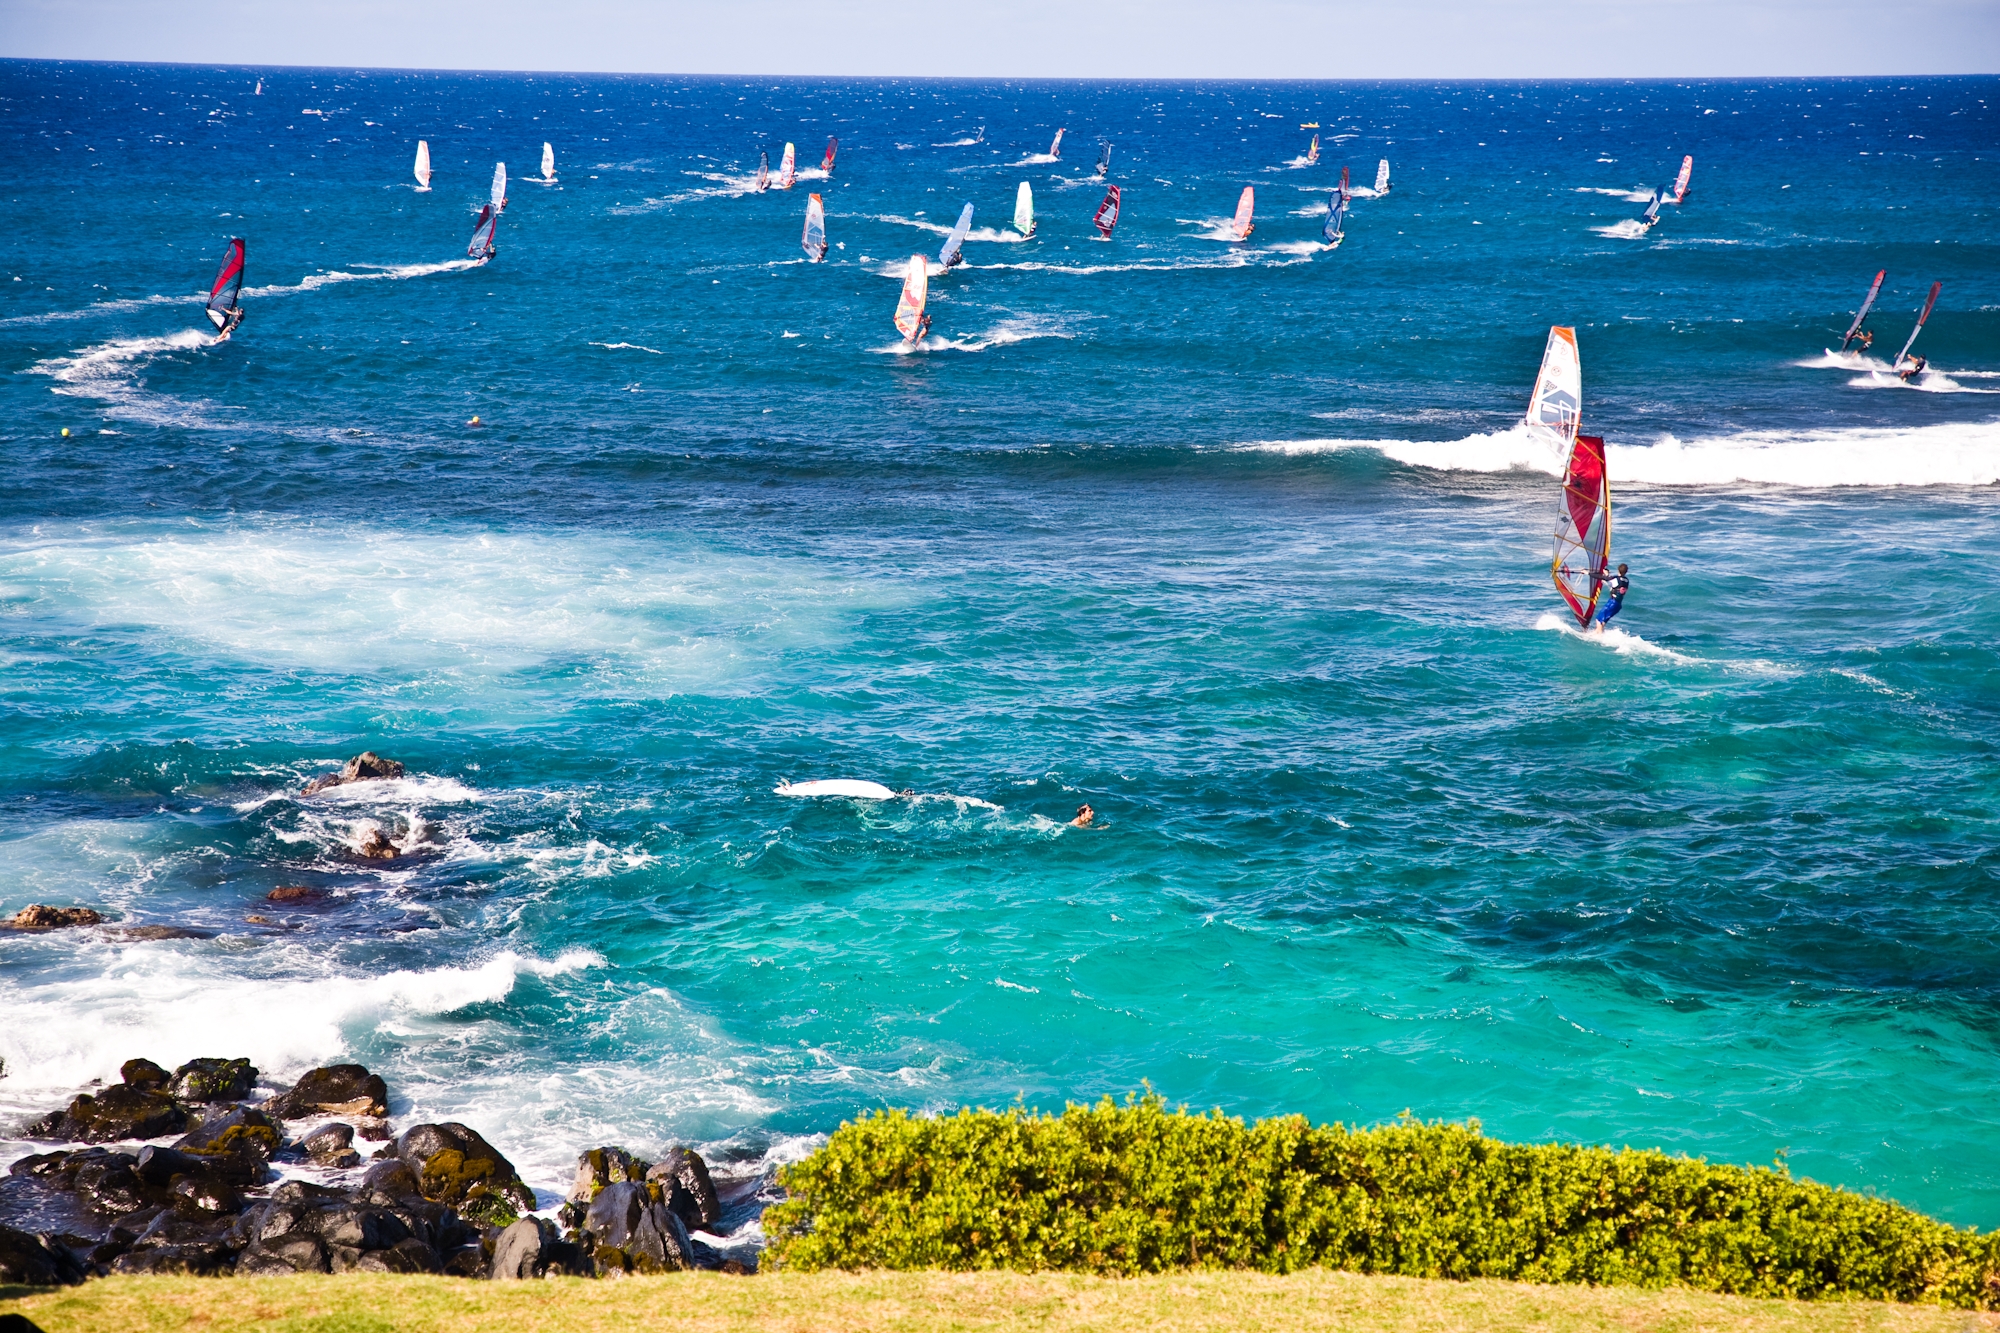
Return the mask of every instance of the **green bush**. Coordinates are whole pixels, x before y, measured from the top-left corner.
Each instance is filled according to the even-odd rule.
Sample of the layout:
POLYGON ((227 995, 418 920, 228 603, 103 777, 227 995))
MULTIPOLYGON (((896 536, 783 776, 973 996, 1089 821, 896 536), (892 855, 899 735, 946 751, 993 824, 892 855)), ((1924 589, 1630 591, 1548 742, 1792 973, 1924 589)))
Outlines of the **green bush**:
POLYGON ((1401 1122, 1360 1130, 1285 1117, 1250 1124, 1218 1113, 1190 1115, 1150 1096, 1068 1107, 1062 1116, 966 1109, 939 1119, 889 1109, 843 1124, 817 1153, 781 1172, 788 1199, 765 1213, 770 1260, 784 1269, 1055 1269, 1107 1274, 1234 1268, 1283 1273, 1311 1266, 1427 1277, 1689 1287, 1725 1293, 1815 1299, 1850 1297, 2000 1307, 2000 1252, 1995 1238, 1945 1224, 1896 1204, 1792 1178, 1781 1170, 1725 1166, 1648 1151, 1501 1143, 1483 1137, 1477 1124, 1401 1122))

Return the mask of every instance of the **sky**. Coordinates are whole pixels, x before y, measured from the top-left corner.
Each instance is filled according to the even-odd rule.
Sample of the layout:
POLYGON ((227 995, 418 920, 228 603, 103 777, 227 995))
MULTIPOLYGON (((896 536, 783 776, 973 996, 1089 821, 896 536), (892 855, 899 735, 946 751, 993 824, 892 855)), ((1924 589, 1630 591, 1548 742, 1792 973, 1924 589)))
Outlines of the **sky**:
POLYGON ((1511 5, 1472 0, 1006 0, 667 0, 568 0, 558 5, 520 0, 171 0, 0 0, 0 57, 272 65, 667 73, 1125 78, 1560 78, 2000 73, 2000 0, 1523 0, 1511 5))

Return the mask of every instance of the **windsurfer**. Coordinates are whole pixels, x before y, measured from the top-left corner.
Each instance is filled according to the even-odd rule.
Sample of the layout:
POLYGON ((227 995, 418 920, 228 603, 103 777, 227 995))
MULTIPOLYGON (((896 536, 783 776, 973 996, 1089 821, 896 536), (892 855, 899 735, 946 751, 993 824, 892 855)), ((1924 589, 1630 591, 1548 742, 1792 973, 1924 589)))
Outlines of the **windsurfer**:
POLYGON ((1907 383, 1924 373, 1927 367, 1927 359, 1920 355, 1902 365, 1899 373, 1901 380, 1907 383))
POLYGON ((1604 580, 1600 606, 1594 618, 1599 629, 1605 628, 1622 607, 1622 600, 1629 590, 1628 566, 1622 562, 1618 567, 1616 574, 1608 577, 1604 580))
POLYGON ((1864 329, 1857 334, 1856 339, 1861 354, 1866 354, 1872 346, 1873 336, 1872 331, 1864 329))

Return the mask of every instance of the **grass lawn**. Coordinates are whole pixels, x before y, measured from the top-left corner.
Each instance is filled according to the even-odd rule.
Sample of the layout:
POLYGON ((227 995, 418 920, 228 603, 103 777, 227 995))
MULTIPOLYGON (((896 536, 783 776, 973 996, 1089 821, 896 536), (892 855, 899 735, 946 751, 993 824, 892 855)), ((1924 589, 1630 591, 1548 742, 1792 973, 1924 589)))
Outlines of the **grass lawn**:
POLYGON ((235 1279, 112 1277, 57 1291, 0 1287, 0 1315, 22 1314, 47 1333, 95 1333, 100 1330, 270 1330, 291 1333, 373 1333, 377 1330, 532 1330, 704 1332, 708 1330, 1039 1330, 1340 1330, 1344 1333, 1481 1330, 1758 1333, 1763 1330, 1901 1330, 1950 1333, 2000 1329, 2000 1315, 1862 1302, 1803 1303, 1735 1298, 1696 1292, 1527 1285, 1495 1281, 1453 1282, 1314 1271, 1282 1277, 1243 1273, 1198 1273, 1115 1279, 1055 1274, 975 1273, 833 1273, 739 1277, 705 1274, 595 1281, 576 1279, 509 1283, 384 1275, 235 1279))

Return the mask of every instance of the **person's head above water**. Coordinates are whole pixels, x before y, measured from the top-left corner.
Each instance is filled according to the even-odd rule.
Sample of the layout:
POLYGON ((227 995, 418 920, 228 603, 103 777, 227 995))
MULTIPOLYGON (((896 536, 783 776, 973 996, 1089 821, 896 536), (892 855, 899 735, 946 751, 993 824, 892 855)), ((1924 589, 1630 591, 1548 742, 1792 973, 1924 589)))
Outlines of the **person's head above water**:
POLYGON ((1075 817, 1071 822, 1072 826, 1081 827, 1088 827, 1094 820, 1094 809, 1087 803, 1079 806, 1075 817))

